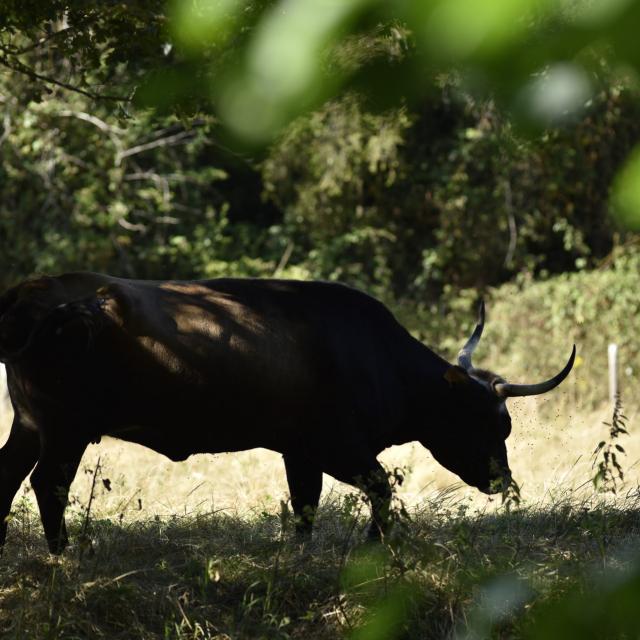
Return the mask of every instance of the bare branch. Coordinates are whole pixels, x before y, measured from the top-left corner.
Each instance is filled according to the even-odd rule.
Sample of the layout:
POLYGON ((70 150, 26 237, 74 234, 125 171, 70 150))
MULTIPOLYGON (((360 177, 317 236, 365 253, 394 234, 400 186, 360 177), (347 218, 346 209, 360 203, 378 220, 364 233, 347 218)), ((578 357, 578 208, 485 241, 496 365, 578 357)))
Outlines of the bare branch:
POLYGON ((2 133, 0 136, 0 146, 7 139, 10 134, 12 130, 12 125, 10 116, 9 111, 5 111, 3 119, 3 128, 2 133))
POLYGON ((123 177, 124 179, 129 181, 139 179, 141 180, 148 179, 154 182, 162 191, 163 204, 167 205, 169 203, 171 194, 169 185, 169 181, 166 177, 152 171, 140 172, 131 173, 123 177))
POLYGON ((294 249, 294 243, 290 240, 285 248, 285 249, 275 270, 274 269, 273 277, 276 278, 280 277, 281 273, 285 269, 294 249))
POLYGON ((137 145, 123 151, 117 155, 115 163, 118 167, 123 159, 146 151, 161 147, 176 145, 187 141, 193 138, 194 134, 193 131, 183 131, 177 134, 163 138, 157 139, 148 143, 137 145))
POLYGON ((17 55, 22 55, 33 51, 50 41, 65 37, 72 31, 77 30, 77 27, 66 27, 58 31, 53 32, 39 39, 33 43, 21 49, 16 49, 14 53, 17 55))
POLYGON ((147 231, 146 225, 140 223, 136 223, 136 224, 128 222, 125 218, 121 217, 117 221, 120 226, 129 231, 141 232, 143 233, 147 231))
POLYGON ((509 242, 503 266, 508 268, 511 267, 512 262, 516 248, 517 242, 517 227, 513 209, 512 193, 510 180, 507 179, 504 184, 505 190, 505 209, 507 213, 509 230, 509 242))
POLYGON ((1 65, 17 73, 23 74, 32 79, 56 86, 85 96, 94 100, 105 100, 123 102, 131 102, 131 96, 124 96, 105 94, 98 94, 44 75, 37 72, 23 63, 15 59, 10 61, 6 53, 0 57, 0 65, 1 65))
POLYGON ((181 221, 177 218, 172 216, 159 216, 155 218, 154 217, 154 221, 159 224, 174 225, 179 223, 181 221))
POLYGON ((111 125, 110 125, 99 118, 91 114, 69 110, 64 110, 59 112, 59 115, 63 117, 74 117, 92 124, 102 131, 111 135, 123 135, 127 130, 111 125))

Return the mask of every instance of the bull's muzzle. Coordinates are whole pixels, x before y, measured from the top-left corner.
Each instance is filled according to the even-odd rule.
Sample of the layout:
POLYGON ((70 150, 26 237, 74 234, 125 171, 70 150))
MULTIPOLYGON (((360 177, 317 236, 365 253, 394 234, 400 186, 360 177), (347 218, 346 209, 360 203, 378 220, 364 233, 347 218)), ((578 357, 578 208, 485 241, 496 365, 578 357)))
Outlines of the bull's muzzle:
POLYGON ((489 495, 493 495, 505 492, 511 486, 512 480, 512 473, 508 470, 501 475, 491 480, 487 486, 481 487, 483 486, 478 487, 481 492, 489 495))

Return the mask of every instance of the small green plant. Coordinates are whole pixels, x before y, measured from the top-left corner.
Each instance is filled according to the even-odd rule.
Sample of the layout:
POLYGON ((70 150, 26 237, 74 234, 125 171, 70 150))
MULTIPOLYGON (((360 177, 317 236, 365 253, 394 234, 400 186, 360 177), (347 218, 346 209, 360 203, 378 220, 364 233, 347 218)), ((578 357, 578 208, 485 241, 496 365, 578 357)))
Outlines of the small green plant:
POLYGON ((521 495, 520 486, 512 477, 508 484, 504 489, 502 493, 502 505, 507 512, 509 512, 513 509, 517 509, 520 505, 522 500, 521 495))
POLYGON ((617 441, 621 435, 628 434, 627 427, 627 418, 623 412, 623 405, 620 393, 617 393, 611 422, 603 422, 605 426, 609 427, 609 436, 607 440, 600 441, 593 452, 593 466, 595 473, 592 479, 593 484, 597 491, 604 493, 608 492, 616 494, 618 487, 624 480, 624 472, 618 460, 618 456, 626 453, 624 449, 617 441))

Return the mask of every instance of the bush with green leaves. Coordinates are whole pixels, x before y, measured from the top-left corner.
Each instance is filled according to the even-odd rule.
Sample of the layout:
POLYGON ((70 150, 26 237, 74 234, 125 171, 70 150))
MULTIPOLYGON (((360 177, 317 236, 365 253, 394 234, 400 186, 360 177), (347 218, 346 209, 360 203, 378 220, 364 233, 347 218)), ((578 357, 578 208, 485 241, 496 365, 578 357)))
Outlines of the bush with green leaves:
POLYGON ((3 156, 0 162, 0 236, 4 239, 0 262, 0 282, 6 286, 32 273, 84 269, 103 271, 130 277, 187 278, 234 274, 271 274, 285 246, 278 237, 268 233, 269 221, 278 214, 260 201, 260 178, 249 162, 239 161, 215 142, 215 122, 205 117, 183 121, 174 116, 159 117, 149 112, 137 112, 134 117, 120 117, 104 104, 97 105, 84 96, 63 94, 58 90, 42 101, 23 100, 19 89, 30 81, 15 75, 7 77, 0 89, 3 99, 0 105, 3 156))
POLYGON ((449 287, 458 289, 496 285, 522 272, 545 275, 592 266, 612 249, 617 231, 608 211, 608 186, 621 162, 640 135, 640 111, 635 93, 611 83, 602 89, 583 118, 564 130, 550 131, 534 139, 521 136, 492 102, 480 103, 461 93, 454 79, 444 79, 439 90, 414 113, 404 108, 372 113, 364 101, 352 94, 294 122, 271 150, 262 167, 266 195, 282 210, 286 227, 296 245, 295 257, 315 276, 350 281, 386 298, 436 299, 449 287))
MULTIPOLYGON (((640 249, 636 243, 617 249, 595 269, 561 274, 543 281, 536 281, 528 274, 500 286, 486 290, 487 321, 483 337, 474 356, 477 362, 485 362, 508 378, 519 380, 526 371, 527 380, 542 380, 559 370, 570 355, 572 343, 577 345, 577 358, 571 375, 562 385, 566 406, 575 406, 578 397, 582 410, 599 406, 608 400, 607 355, 609 342, 619 346, 620 390, 635 389, 640 378, 640 350, 637 339, 640 329, 640 249)), ((475 325, 479 292, 474 289, 458 291, 448 288, 438 301, 415 309, 409 305, 399 307, 399 316, 416 334, 448 358, 454 359, 461 343, 475 325)))

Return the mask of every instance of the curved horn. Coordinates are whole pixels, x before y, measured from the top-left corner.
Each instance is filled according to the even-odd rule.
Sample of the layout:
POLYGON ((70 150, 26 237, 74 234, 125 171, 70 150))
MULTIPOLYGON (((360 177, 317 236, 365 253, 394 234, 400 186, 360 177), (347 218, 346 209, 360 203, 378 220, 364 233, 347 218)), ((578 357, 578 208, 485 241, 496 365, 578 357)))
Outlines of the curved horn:
POLYGON ((485 307, 484 300, 481 300, 479 308, 478 318, 478 322, 470 338, 460 351, 458 355, 458 364, 467 371, 473 367, 472 362, 472 355, 480 340, 483 331, 485 320, 485 307))
POLYGON ((576 353, 576 348, 574 343, 570 358, 562 371, 552 378, 544 382, 533 384, 523 384, 495 383, 494 388, 497 395, 503 398, 521 396, 539 395, 548 392, 557 386, 567 377, 573 366, 576 353))

